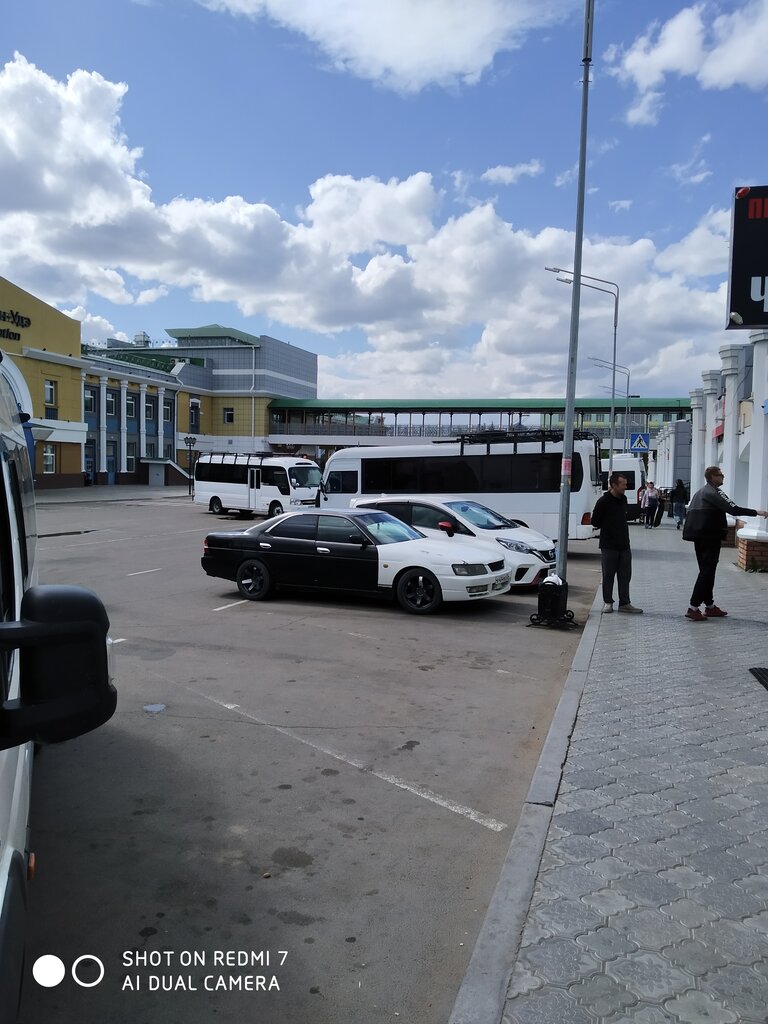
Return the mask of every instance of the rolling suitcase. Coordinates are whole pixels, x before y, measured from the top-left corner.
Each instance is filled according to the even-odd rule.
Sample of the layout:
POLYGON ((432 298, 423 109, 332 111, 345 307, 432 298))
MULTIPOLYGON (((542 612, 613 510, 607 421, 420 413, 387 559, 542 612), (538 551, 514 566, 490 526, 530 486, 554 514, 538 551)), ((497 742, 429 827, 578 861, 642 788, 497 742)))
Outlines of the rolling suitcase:
POLYGON ((659 499, 655 513, 653 524, 654 528, 659 526, 662 520, 664 512, 664 501, 659 499))

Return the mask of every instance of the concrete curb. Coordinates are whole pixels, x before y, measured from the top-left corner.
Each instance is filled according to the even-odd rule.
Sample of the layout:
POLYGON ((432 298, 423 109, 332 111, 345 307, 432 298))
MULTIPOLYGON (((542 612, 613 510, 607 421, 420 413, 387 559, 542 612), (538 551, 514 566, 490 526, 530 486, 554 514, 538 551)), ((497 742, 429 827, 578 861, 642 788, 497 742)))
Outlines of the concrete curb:
POLYGON ((466 972, 458 992, 448 1024, 498 1024, 502 1019, 508 986, 528 912, 569 745, 601 621, 602 595, 598 587, 581 639, 543 747, 524 805, 466 972))

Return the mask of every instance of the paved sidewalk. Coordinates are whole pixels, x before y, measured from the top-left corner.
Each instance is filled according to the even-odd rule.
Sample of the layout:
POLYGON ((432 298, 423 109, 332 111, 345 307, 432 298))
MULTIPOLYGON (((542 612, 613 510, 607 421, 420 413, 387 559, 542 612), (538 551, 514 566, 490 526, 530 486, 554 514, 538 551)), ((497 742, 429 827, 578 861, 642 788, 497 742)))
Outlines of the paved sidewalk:
POLYGON ((596 599, 522 815, 451 1018, 451 1024, 705 1024, 764 1024, 768 1019, 768 693, 748 670, 768 666, 768 576, 742 573, 734 567, 735 550, 722 550, 715 600, 730 613, 726 619, 695 623, 683 618, 696 570, 694 550, 667 519, 654 532, 633 527, 632 601, 646 610, 644 616, 600 615, 601 600, 596 599))
POLYGON ((156 487, 134 485, 116 486, 97 485, 89 487, 35 490, 36 505, 87 503, 103 501, 147 501, 183 498, 191 503, 192 499, 188 492, 188 485, 156 487))

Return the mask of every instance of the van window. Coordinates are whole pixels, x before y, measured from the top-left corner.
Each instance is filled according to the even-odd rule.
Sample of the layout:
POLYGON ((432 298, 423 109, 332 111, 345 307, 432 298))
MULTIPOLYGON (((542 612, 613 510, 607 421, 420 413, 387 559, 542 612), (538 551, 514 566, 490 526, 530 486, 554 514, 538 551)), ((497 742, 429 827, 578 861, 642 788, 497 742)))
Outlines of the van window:
MULTIPOLYGON (((6 622, 17 619, 15 604, 15 583, 11 519, 6 497, 7 493, 5 475, 7 464, 0 466, 0 620, 6 622)), ((0 694, 3 700, 8 696, 8 688, 12 651, 0 651, 0 694)))
POLYGON ((262 466, 261 473, 261 487, 271 485, 277 487, 281 495, 290 495, 290 490, 286 471, 284 467, 262 466))
POLYGON ((326 484, 326 493, 356 494, 358 475, 357 470, 334 470, 329 472, 326 484))

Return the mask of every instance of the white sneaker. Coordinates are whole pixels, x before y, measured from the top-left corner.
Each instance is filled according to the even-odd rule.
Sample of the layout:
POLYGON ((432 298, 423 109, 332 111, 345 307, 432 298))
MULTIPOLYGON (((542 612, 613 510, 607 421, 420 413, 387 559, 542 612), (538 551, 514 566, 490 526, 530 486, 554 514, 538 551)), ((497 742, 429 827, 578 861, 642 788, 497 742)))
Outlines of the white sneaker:
POLYGON ((613 603, 605 603, 602 610, 602 613, 605 614, 613 613, 614 609, 613 603))

